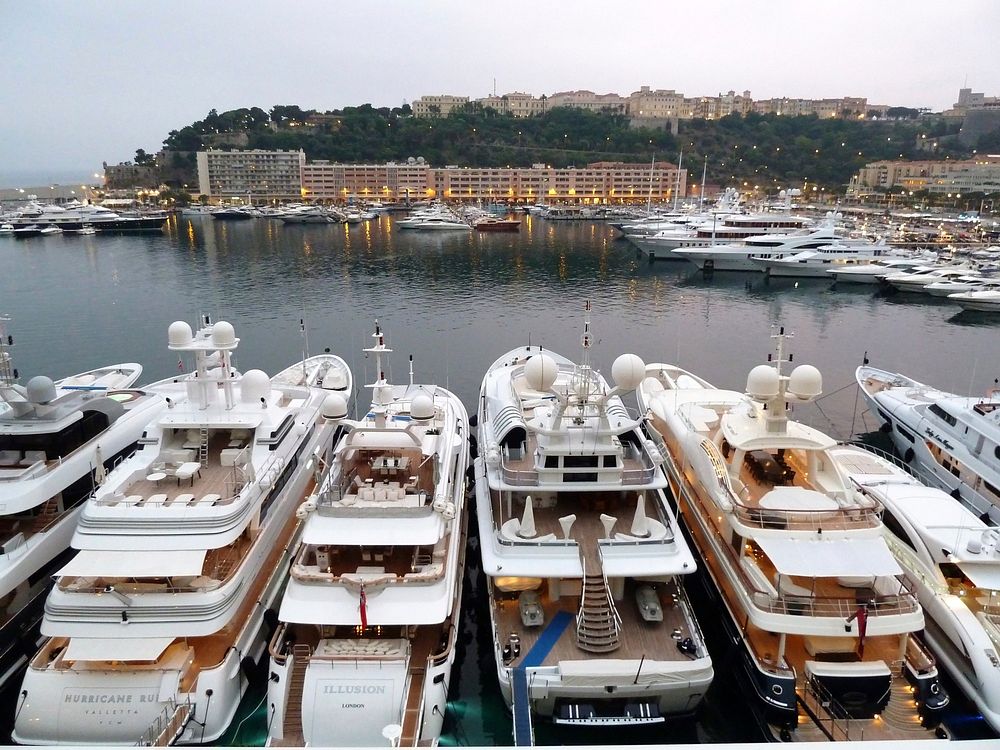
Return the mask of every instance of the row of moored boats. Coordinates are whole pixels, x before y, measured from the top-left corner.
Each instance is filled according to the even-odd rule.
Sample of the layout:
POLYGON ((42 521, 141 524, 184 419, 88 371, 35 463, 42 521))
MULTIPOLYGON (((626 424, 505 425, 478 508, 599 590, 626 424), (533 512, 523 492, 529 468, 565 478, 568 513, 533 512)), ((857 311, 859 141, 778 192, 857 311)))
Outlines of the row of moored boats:
POLYGON ((539 719, 572 726, 649 725, 696 712, 716 672, 686 587, 704 584, 711 613, 727 630, 752 707, 774 737, 784 739, 917 739, 949 736, 940 719, 950 700, 938 677, 944 666, 994 729, 1000 730, 1000 399, 961 398, 867 366, 857 372, 863 395, 891 432, 907 465, 791 420, 787 404, 810 402, 822 393, 820 372, 805 364, 790 370, 781 333, 772 363, 751 370, 745 392, 725 391, 674 365, 620 355, 607 382, 592 362, 588 312, 579 363, 536 346, 517 347, 489 365, 473 419, 453 392, 413 380, 396 385, 385 378, 391 351, 378 324, 365 354, 374 359, 375 376, 360 407, 348 363, 332 353, 306 358, 275 375, 234 367, 239 338, 227 322, 172 323, 166 341, 184 369, 175 376, 137 388, 142 366, 126 362, 55 381, 38 375, 20 386, 6 335, 0 347, 1 672, 5 681, 20 679, 13 738, 21 744, 197 744, 218 742, 232 722, 256 663, 266 659, 269 745, 411 746, 436 744, 443 728, 461 629, 461 600, 468 553, 482 557, 496 675, 514 718, 515 744, 530 744, 539 719), (479 545, 468 543, 474 513, 479 545))

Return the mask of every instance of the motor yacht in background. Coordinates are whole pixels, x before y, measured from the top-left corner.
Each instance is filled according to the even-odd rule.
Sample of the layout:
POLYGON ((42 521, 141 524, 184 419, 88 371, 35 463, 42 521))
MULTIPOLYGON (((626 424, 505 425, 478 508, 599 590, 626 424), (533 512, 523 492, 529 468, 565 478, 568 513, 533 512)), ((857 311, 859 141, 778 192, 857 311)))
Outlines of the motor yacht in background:
POLYGON ((620 396, 635 389, 645 369, 640 358, 624 354, 613 363, 614 389, 589 363, 591 339, 588 319, 583 338, 583 361, 579 364, 539 347, 520 347, 500 357, 489 367, 482 385, 478 418, 482 454, 475 462, 477 510, 483 568, 486 575, 497 672, 503 697, 512 705, 517 745, 530 743, 532 716, 572 726, 646 725, 696 711, 713 677, 712 663, 684 589, 684 578, 695 571, 695 561, 666 502, 660 454, 640 432, 646 418, 629 415, 620 396))
POLYGON ((888 289, 903 292, 923 292, 925 287, 930 284, 967 276, 978 273, 972 264, 959 264, 957 265, 938 265, 890 274, 881 277, 880 283, 888 289))
POLYGON ((905 258, 904 254, 890 248, 882 243, 872 244, 865 241, 855 243, 845 240, 837 244, 827 245, 777 257, 768 254, 754 255, 752 260, 768 277, 818 278, 828 278, 828 272, 831 267, 847 267, 869 265, 873 259, 884 257, 888 259, 905 258))
POLYGON ((899 258, 895 257, 874 259, 869 263, 828 269, 828 273, 833 277, 835 282, 843 284, 853 283, 875 285, 880 284, 881 278, 891 273, 902 272, 937 261, 937 254, 930 251, 920 251, 906 258, 899 258))
POLYGON ((1000 731, 1000 558, 1000 530, 988 525, 943 490, 926 486, 897 465, 861 446, 842 446, 830 451, 835 461, 860 491, 882 505, 885 534, 891 549, 914 583, 927 620, 924 635, 934 652, 995 731, 1000 731))
MULTIPOLYGON (((239 375, 230 359, 239 342, 230 323, 206 321, 196 335, 185 322, 174 322, 168 330, 169 351, 195 357, 193 372, 148 386, 167 406, 147 425, 136 452, 120 463, 87 501, 71 544, 80 552, 61 570, 45 605, 42 632, 48 639, 28 665, 18 700, 13 738, 20 744, 190 744, 216 741, 228 726, 249 683, 245 672, 265 651, 268 632, 277 619, 267 614, 282 589, 298 527, 294 512, 314 480, 314 471, 327 459, 334 428, 320 419, 321 404, 331 392, 318 383, 286 385, 303 368, 319 373, 319 368, 307 360, 272 378, 257 369, 239 375)), ((322 360, 346 370, 343 361, 324 354, 322 360)))
POLYGON ((885 544, 878 503, 858 493, 836 465, 830 452, 837 444, 825 434, 788 418, 786 403, 808 403, 822 393, 820 372, 804 364, 784 376, 780 367, 786 363, 783 330, 776 335, 778 353, 772 364, 755 367, 747 378, 747 394, 722 390, 673 365, 650 364, 638 392, 639 405, 653 413, 649 428, 664 454, 671 489, 712 581, 723 623, 738 649, 758 710, 777 739, 916 739, 936 736, 920 724, 933 725, 949 700, 938 684, 934 659, 917 638, 925 620, 913 587, 885 544))
POLYGON ((977 514, 990 519, 993 524, 1000 523, 1000 392, 995 387, 984 398, 961 396, 936 389, 903 375, 865 365, 856 369, 856 378, 863 396, 871 411, 881 419, 899 454, 905 462, 916 468, 934 485, 958 498, 977 514))
POLYGON ((364 351, 376 357, 376 380, 372 385, 372 404, 363 418, 350 420, 345 400, 331 396, 324 407, 324 416, 345 430, 319 489, 298 510, 306 525, 291 566, 289 582, 279 609, 279 625, 270 643, 269 726, 270 746, 383 746, 410 747, 436 745, 442 728, 458 639, 462 583, 467 545, 466 471, 469 459, 468 418, 460 399, 442 387, 413 383, 412 362, 409 385, 394 385, 385 380, 382 357, 391 353, 377 324, 374 345, 364 351))
POLYGON ((75 202, 62 206, 33 203, 24 207, 16 218, 10 221, 16 230, 36 227, 40 230, 49 227, 65 230, 79 230, 88 224, 98 231, 104 233, 154 231, 162 229, 166 219, 165 215, 141 217, 122 216, 103 206, 75 202))
POLYGON ((57 381, 37 375, 24 386, 19 385, 9 349, 12 340, 3 328, 8 319, 0 316, 0 551, 0 686, 11 677, 33 653, 38 641, 37 626, 51 575, 68 559, 70 542, 83 501, 105 478, 108 468, 132 451, 146 424, 163 405, 162 400, 131 388, 142 372, 140 364, 126 363, 104 367, 57 381))
POLYGON ((978 289, 960 293, 949 294, 948 299, 960 305, 965 310, 969 311, 992 312, 1000 312, 1000 290, 994 289, 978 289))
POLYGON ((751 237, 768 234, 785 234, 805 228, 809 222, 807 218, 778 213, 762 213, 758 214, 732 214, 724 216, 714 216, 703 223, 686 228, 663 230, 651 236, 645 237, 626 236, 630 241, 651 260, 661 259, 670 260, 685 260, 685 256, 674 251, 701 248, 712 248, 744 241, 751 237))

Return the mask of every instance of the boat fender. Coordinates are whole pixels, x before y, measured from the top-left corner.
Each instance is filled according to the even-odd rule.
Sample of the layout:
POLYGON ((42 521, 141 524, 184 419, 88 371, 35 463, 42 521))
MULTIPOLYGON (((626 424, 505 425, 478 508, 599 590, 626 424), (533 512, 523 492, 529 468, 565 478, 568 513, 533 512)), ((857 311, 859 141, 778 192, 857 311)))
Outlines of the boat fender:
POLYGON ((254 657, 248 655, 241 659, 240 664, 243 673, 248 682, 250 682, 256 667, 256 663, 253 658, 254 657))
POLYGON ((903 460, 907 463, 911 463, 915 456, 914 448, 907 448, 903 456, 903 460))
POLYGON ((473 459, 479 458, 478 443, 474 435, 469 435, 468 442, 469 440, 470 457, 473 459))
POLYGON ((279 622, 278 614, 274 609, 269 608, 265 610, 263 617, 267 630, 269 639, 271 634, 274 632, 279 622))
POLYGON ((960 501, 962 499, 960 487, 956 487, 949 493, 953 498, 960 501))
POLYGON ((475 428, 478 424, 478 414, 472 414, 468 419, 469 426, 475 428))
POLYGON ((455 504, 448 502, 444 508, 441 512, 442 517, 446 520, 451 520, 455 518, 456 513, 455 504))
POLYGON ((879 427, 879 431, 884 434, 890 433, 892 429, 892 425, 886 421, 879 427))

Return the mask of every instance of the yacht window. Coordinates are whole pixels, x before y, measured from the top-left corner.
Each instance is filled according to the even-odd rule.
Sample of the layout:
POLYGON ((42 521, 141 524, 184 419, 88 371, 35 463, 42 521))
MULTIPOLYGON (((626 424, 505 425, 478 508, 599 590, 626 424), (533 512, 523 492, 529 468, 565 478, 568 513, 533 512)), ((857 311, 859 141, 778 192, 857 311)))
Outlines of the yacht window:
POLYGON ((929 406, 929 411, 937 416, 944 421, 954 427, 957 423, 957 418, 947 412, 936 403, 929 406))
POLYGON ((617 465, 616 456, 611 455, 604 456, 603 466, 606 468, 615 468, 617 465))
POLYGON ((916 441, 914 437, 910 432, 903 428, 901 424, 897 423, 895 426, 898 433, 900 434, 910 442, 912 443, 916 441))
POLYGON ((916 548, 899 522, 888 510, 884 510, 883 515, 883 523, 888 530, 901 541, 912 549, 916 548))
POLYGON ((598 456, 564 456, 563 461, 564 468, 594 468, 598 467, 598 456))
POLYGON ((559 466, 558 456, 546 456, 544 463, 545 468, 558 468, 559 466))
POLYGON ((994 450, 994 454, 997 459, 1000 459, 1000 446, 995 446, 994 450))
POLYGON ((983 485, 994 497, 1000 500, 1000 489, 999 489, 988 482, 984 480, 983 485))

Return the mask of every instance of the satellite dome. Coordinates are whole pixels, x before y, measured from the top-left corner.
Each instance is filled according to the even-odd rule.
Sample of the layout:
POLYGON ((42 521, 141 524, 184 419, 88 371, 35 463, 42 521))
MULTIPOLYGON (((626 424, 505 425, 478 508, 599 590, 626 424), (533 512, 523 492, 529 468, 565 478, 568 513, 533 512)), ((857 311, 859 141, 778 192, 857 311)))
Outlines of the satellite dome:
POLYGON ((181 347, 189 345, 193 338, 192 330, 189 324, 183 321, 175 321, 168 327, 168 345, 174 347, 181 347))
POLYGON ((428 420, 434 417, 435 411, 433 400, 430 396, 424 393, 420 393, 413 398, 410 408, 410 415, 413 419, 420 420, 428 420))
POLYGON ((822 377, 820 371, 812 365, 800 365, 793 370, 789 379, 788 390, 794 395, 804 399, 812 399, 822 394, 822 377))
POLYGON ((32 403, 37 404, 46 404, 56 399, 56 391, 54 383, 49 377, 40 375, 34 377, 29 380, 26 386, 27 399, 32 403))
POLYGON ((243 376, 241 382, 241 400, 248 403, 258 402, 261 398, 265 398, 269 395, 271 388, 270 377, 264 372, 258 369, 253 369, 246 372, 243 376))
POLYGON ((214 345, 221 347, 229 347, 236 343, 234 327, 229 323, 225 321, 219 321, 213 325, 212 332, 212 341, 214 345))
POLYGON ((777 372, 773 367, 766 365, 758 365, 751 370, 747 378, 747 393, 753 397, 759 399, 768 399, 774 397, 778 394, 779 377, 777 372))
POLYGON ((348 411, 348 405, 346 400, 342 394, 336 393, 332 393, 326 397, 323 403, 321 412, 323 417, 328 420, 340 420, 346 418, 348 411))
POLYGON ((528 385, 535 391, 548 392, 554 383, 558 374, 558 366, 552 358, 544 354, 539 354, 529 359, 524 367, 524 372, 528 385))
POLYGON ((645 364, 641 358, 636 355, 628 353, 617 357, 612 366, 612 377, 616 385, 624 391, 631 391, 636 389, 645 377, 645 364))

